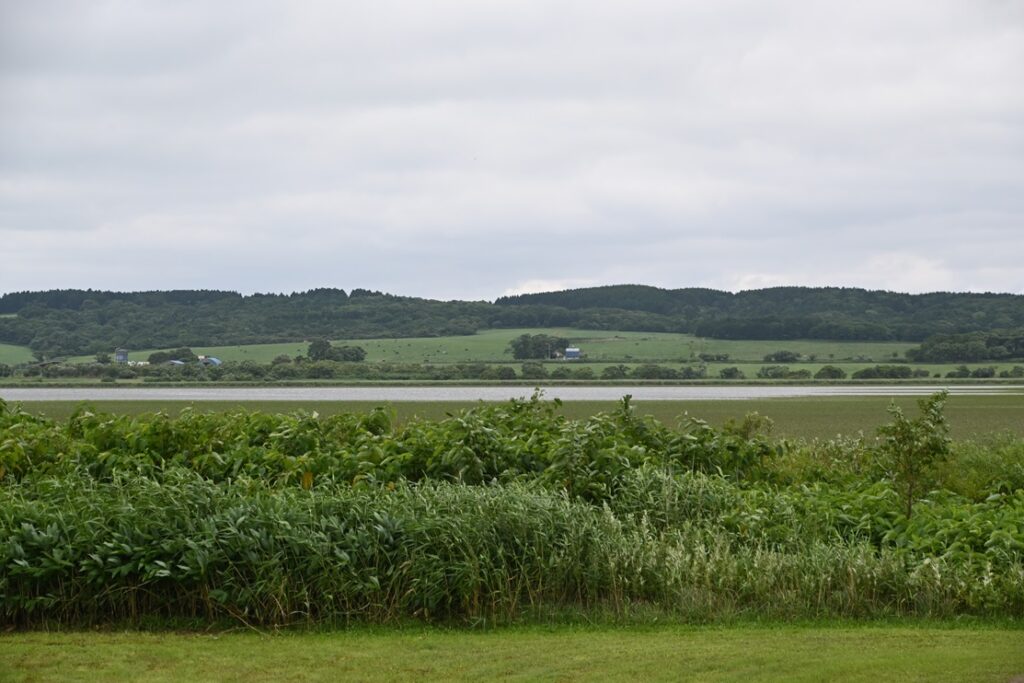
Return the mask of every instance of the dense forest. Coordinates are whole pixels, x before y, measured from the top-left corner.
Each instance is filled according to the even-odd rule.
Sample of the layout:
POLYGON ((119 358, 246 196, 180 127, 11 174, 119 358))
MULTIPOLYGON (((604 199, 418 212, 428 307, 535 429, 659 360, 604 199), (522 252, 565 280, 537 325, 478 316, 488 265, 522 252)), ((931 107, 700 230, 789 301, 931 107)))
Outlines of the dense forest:
POLYGON ((624 309, 655 314, 673 320, 684 320, 688 331, 700 336, 725 339, 815 339, 920 341, 934 334, 953 334, 1024 326, 1024 295, 935 292, 917 295, 852 288, 779 287, 734 293, 694 288, 668 290, 633 284, 504 297, 494 302, 499 306, 553 306, 571 310, 604 309, 624 309))
POLYGON ((910 360, 922 362, 964 362, 997 361, 1013 358, 1024 358, 1024 327, 1013 330, 998 330, 960 334, 938 334, 926 339, 918 349, 909 350, 907 354, 910 360))
POLYGON ((488 328, 574 327, 592 329, 695 333, 701 336, 729 339, 925 340, 936 335, 961 335, 1024 328, 1024 296, 1008 294, 940 293, 916 295, 848 288, 814 288, 782 287, 733 293, 697 288, 669 290, 637 285, 622 285, 498 298, 496 302, 438 301, 363 290, 317 289, 299 293, 242 295, 231 291, 191 290, 122 293, 85 290, 7 293, 0 298, 0 342, 25 345, 42 357, 107 352, 119 345, 135 349, 298 341, 316 338, 337 339, 466 335, 488 328))

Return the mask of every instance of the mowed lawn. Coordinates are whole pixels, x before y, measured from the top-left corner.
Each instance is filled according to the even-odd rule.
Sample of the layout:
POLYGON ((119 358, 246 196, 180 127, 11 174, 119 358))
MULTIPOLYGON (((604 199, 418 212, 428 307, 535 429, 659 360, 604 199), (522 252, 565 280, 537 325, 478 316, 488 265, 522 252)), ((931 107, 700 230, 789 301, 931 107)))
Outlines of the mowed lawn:
MULTIPOLYGON (((726 401, 634 401, 633 406, 639 413, 649 415, 668 425, 676 425, 684 415, 706 420, 717 427, 730 419, 741 419, 746 413, 757 412, 771 418, 775 423, 773 435, 790 438, 830 438, 838 434, 855 435, 860 432, 872 437, 877 427, 890 421, 887 409, 893 398, 863 397, 791 398, 726 401)), ((1024 436, 1024 395, 1003 394, 986 396, 949 396, 945 411, 954 439, 976 439, 1004 432, 1024 436)), ((130 415, 160 411, 175 415, 186 408, 202 411, 257 410, 266 412, 287 413, 302 410, 327 415, 345 412, 367 412, 383 404, 377 402, 351 401, 97 401, 87 404, 100 411, 130 415)), ((414 418, 436 419, 480 404, 476 402, 443 401, 439 402, 408 402, 386 403, 400 422, 414 418)), ((562 404, 561 413, 573 419, 585 418, 598 412, 615 410, 619 404, 609 401, 569 401, 562 404)), ((81 403, 69 401, 38 401, 21 404, 27 411, 65 420, 81 403)), ((916 415, 916 398, 900 397, 894 400, 909 415, 916 415)))
MULTIPOLYGON (((737 341, 706 339, 684 334, 666 333, 586 330, 568 328, 530 329, 483 330, 474 335, 449 337, 333 340, 336 345, 359 345, 367 351, 367 362, 390 361, 408 363, 499 362, 513 360, 507 349, 510 341, 521 334, 548 334, 567 338, 579 346, 591 361, 625 362, 636 361, 688 362, 702 353, 730 354, 730 361, 760 362, 767 354, 784 349, 806 355, 815 354, 821 364, 863 358, 878 363, 900 356, 915 345, 909 342, 843 342, 808 340, 794 341, 737 341)), ((303 342, 271 344, 194 347, 196 353, 233 361, 250 360, 265 363, 282 354, 290 356, 304 355, 309 345, 303 342)), ((156 349, 130 350, 130 360, 144 360, 156 349)), ((93 357, 83 356, 71 360, 89 362, 93 357)))
POLYGON ((228 681, 251 683, 286 681, 479 681, 488 680, 629 681, 957 681, 1011 681, 1024 674, 1024 630, 997 627, 831 626, 802 626, 525 628, 479 632, 437 629, 375 630, 267 635, 245 632, 214 634, 151 633, 20 633, 0 636, 0 680, 13 682, 228 681))

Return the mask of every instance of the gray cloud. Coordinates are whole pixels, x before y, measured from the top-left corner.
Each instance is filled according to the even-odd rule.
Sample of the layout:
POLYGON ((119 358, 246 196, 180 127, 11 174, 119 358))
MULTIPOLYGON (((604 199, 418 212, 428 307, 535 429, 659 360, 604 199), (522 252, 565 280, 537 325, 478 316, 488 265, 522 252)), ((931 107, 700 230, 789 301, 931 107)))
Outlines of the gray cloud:
POLYGON ((618 282, 737 288, 782 284, 835 284, 918 291, 934 289, 1024 291, 1024 73, 1024 10, 1015 2, 952 0, 862 3, 730 0, 719 2, 391 2, 372 3, 6 2, 0 13, 0 291, 74 286, 124 289, 197 287, 283 292, 315 286, 366 287, 445 298, 491 298, 506 292, 618 282))

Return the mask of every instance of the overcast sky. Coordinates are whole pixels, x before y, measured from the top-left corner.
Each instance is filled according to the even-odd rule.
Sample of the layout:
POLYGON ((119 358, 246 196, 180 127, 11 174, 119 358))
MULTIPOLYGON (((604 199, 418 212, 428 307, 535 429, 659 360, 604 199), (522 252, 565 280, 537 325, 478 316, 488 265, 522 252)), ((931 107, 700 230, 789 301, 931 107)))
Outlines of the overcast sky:
POLYGON ((73 287, 123 290, 201 288, 287 292, 317 287, 368 288, 435 298, 490 299, 508 293, 618 283, 746 289, 785 284, 855 286, 915 292, 941 290, 1024 292, 1024 2, 1020 0, 705 0, 323 1, 0 1, 0 292, 73 287))

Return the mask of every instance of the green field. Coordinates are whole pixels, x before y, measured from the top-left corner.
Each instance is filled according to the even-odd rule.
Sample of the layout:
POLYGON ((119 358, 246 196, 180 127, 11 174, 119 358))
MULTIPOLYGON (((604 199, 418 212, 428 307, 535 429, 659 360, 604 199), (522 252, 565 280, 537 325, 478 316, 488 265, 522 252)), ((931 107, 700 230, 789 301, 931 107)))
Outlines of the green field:
MULTIPOLYGON (((761 362, 766 354, 785 349, 806 355, 816 354, 822 364, 846 359, 869 358, 873 364, 891 360, 894 353, 901 356, 915 344, 907 342, 759 341, 737 341, 704 339, 685 334, 586 330, 564 328, 546 329, 519 329, 483 330, 472 336, 417 338, 334 340, 335 345, 349 344, 364 347, 369 362, 386 361, 417 363, 487 362, 513 361, 507 350, 508 343, 518 335, 543 333, 565 337, 579 345, 590 361, 602 362, 657 361, 679 363, 689 362, 702 353, 728 353, 731 361, 761 362)), ((282 354, 292 356, 305 354, 308 344, 303 342, 272 344, 196 347, 192 349, 198 354, 215 356, 223 360, 250 360, 265 363, 282 354)), ((129 352, 130 360, 145 360, 156 348, 129 352)), ((72 360, 89 361, 93 357, 83 356, 72 360)))
MULTIPOLYGON (((675 425, 684 413, 719 426, 727 420, 741 418, 750 411, 771 417, 775 424, 773 435, 788 438, 829 438, 839 434, 856 435, 859 431, 871 437, 878 426, 887 422, 890 399, 883 397, 831 397, 726 401, 634 401, 638 412, 652 416, 667 425, 675 425)), ((1024 436, 1024 395, 994 395, 990 396, 950 396, 946 410, 954 439, 982 438, 1005 431, 1024 436)), ((346 412, 367 413, 380 403, 355 401, 349 402, 262 401, 238 402, 210 401, 197 402, 177 401, 99 401, 88 404, 101 411, 131 415, 160 411, 175 414, 188 407, 201 411, 227 411, 240 408, 268 412, 288 413, 301 410, 330 415, 346 412)), ((400 422, 413 418, 437 419, 478 404, 478 402, 398 402, 390 403, 400 422)), ((568 417, 579 419, 616 408, 616 402, 594 401, 563 402, 561 412, 568 417)), ((68 401, 42 401, 23 403, 27 411, 62 419, 67 417, 81 404, 68 401)), ((912 397, 901 397, 894 402, 905 410, 913 412, 917 401, 912 397)))
POLYGON ((10 365, 31 361, 33 358, 32 352, 27 347, 0 343, 0 363, 4 363, 10 365))
POLYGON ((992 626, 967 627, 826 625, 822 626, 779 626, 594 628, 556 627, 472 632, 453 630, 404 629, 268 635, 252 633, 19 633, 0 636, 0 681, 237 681, 241 682, 358 680, 363 681, 478 680, 741 681, 768 680, 809 681, 1012 681, 1024 673, 1024 631, 992 626))

